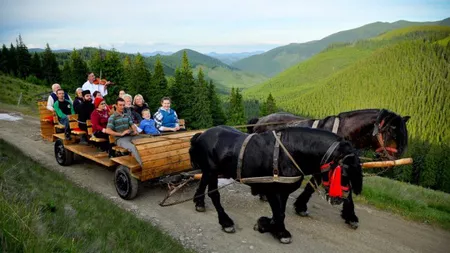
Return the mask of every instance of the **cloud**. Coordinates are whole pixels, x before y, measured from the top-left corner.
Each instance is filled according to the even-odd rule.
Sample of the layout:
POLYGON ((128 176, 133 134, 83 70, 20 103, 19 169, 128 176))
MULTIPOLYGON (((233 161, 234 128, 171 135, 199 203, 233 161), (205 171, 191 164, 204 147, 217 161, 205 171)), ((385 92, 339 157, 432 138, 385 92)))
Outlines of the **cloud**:
POLYGON ((375 21, 395 21, 401 19, 418 21, 443 19, 447 17, 450 10, 448 1, 380 1, 373 3, 346 0, 340 1, 325 0, 307 3, 303 1, 291 0, 276 1, 264 0, 253 1, 232 0, 226 1, 186 0, 156 1, 90 1, 84 0, 70 1, 42 0, 38 1, 24 0, 0 0, 2 5, 0 12, 0 43, 12 43, 20 32, 26 44, 43 45, 48 42, 52 48, 56 45, 65 48, 79 47, 87 45, 100 45, 106 48, 114 46, 126 48, 132 52, 145 50, 150 47, 160 48, 162 43, 172 46, 183 45, 190 47, 207 48, 217 46, 225 50, 227 44, 234 49, 239 45, 274 45, 308 41, 322 38, 337 31, 354 28, 375 21))

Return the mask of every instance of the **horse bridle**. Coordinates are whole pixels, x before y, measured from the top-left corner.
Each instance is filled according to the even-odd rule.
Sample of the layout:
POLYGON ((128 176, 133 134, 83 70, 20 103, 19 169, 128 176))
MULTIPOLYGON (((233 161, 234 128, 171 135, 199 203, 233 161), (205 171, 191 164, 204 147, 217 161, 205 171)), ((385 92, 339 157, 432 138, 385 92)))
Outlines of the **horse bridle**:
POLYGON ((378 142, 380 146, 380 147, 375 150, 375 152, 380 153, 380 151, 383 151, 384 155, 388 158, 390 159, 394 159, 394 157, 389 154, 389 152, 396 153, 398 153, 398 150, 395 148, 387 147, 385 146, 385 142, 383 137, 383 133, 382 129, 385 122, 384 118, 379 124, 375 123, 374 126, 373 136, 376 136, 378 142))

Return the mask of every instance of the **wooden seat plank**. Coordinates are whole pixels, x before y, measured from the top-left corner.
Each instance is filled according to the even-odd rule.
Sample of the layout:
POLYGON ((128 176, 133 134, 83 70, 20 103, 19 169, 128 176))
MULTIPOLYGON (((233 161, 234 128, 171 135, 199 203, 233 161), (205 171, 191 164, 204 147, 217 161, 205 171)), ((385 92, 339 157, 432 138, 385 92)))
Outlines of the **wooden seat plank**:
POLYGON ((139 164, 133 156, 120 156, 122 157, 117 157, 111 158, 111 160, 119 164, 123 165, 127 167, 134 173, 141 170, 141 168, 139 164))
POLYGON ((116 165, 116 163, 109 158, 106 152, 100 151, 98 151, 96 147, 74 144, 76 145, 65 145, 66 149, 71 151, 74 153, 101 164, 105 166, 110 167, 116 165))

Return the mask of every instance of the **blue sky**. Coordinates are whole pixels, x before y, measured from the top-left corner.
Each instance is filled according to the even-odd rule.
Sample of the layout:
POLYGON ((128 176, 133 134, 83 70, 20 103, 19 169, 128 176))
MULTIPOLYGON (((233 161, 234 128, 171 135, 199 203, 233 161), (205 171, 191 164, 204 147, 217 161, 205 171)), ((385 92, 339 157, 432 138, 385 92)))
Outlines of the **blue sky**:
POLYGON ((130 0, 126 1, 106 0, 89 1, 85 0, 68 1, 64 0, 0 0, 0 44, 9 44, 15 41, 19 33, 29 48, 44 47, 48 42, 52 49, 69 49, 87 46, 101 47, 107 49, 114 47, 119 51, 128 52, 176 51, 186 47, 204 53, 213 52, 225 53, 264 50, 291 43, 299 43, 320 39, 335 32, 354 28, 377 21, 392 22, 399 20, 420 21, 435 21, 450 17, 450 0, 424 1, 413 0, 407 1, 384 0, 372 1, 328 0, 324 1, 278 0, 228 0, 224 1, 204 0, 130 0))

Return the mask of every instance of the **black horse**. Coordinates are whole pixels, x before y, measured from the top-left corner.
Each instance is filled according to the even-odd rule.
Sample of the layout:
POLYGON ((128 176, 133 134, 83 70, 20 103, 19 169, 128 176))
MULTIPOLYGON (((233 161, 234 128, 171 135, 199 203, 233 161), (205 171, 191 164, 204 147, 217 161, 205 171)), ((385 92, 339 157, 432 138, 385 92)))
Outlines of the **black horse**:
MULTIPOLYGON (((250 120, 248 124, 258 124, 253 127, 248 127, 248 133, 252 132, 261 133, 268 130, 283 128, 287 126, 292 127, 312 127, 331 131, 333 130, 338 135, 351 142, 356 149, 371 149, 384 159, 397 159, 404 153, 408 142, 408 136, 406 124, 410 117, 408 116, 403 117, 391 111, 384 109, 366 109, 344 112, 334 116, 329 116, 322 119, 308 119, 287 113, 274 113, 259 119, 255 118, 250 120), (272 123, 282 123, 280 124, 270 124, 272 123)), ((308 216, 307 207, 307 203, 314 192, 314 190, 309 183, 294 204, 297 213, 301 216, 308 216)), ((321 180, 320 176, 315 176, 311 178, 310 182, 320 184, 321 180)), ((354 228, 357 228, 358 224, 357 221, 349 224, 354 228)), ((264 199, 263 194, 260 198, 264 199)))
MULTIPOLYGON (((303 175, 294 165, 283 150, 279 148, 278 159, 274 155, 276 139, 272 132, 257 134, 248 139, 248 135, 228 126, 217 126, 195 135, 191 139, 190 157, 193 168, 201 170, 203 174, 198 188, 194 196, 194 201, 197 211, 205 211, 204 193, 208 185, 209 195, 218 213, 219 222, 225 232, 231 233, 235 232, 233 220, 226 213, 220 202, 220 195, 217 190, 218 184, 218 175, 228 178, 241 179, 241 181, 249 185, 256 191, 266 195, 272 210, 273 218, 263 217, 259 218, 255 228, 262 233, 270 232, 283 243, 291 243, 291 235, 286 229, 284 224, 286 204, 289 194, 298 189, 303 179, 303 175), (256 177, 267 177, 273 179, 275 173, 281 181, 261 183, 244 181, 256 177), (282 182, 281 178, 287 178, 297 177, 297 181, 282 182)), ((362 189, 362 171, 359 158, 355 153, 356 151, 348 141, 328 131, 306 128, 287 128, 279 130, 281 142, 286 148, 305 175, 322 174, 324 180, 330 180, 330 172, 339 173, 341 180, 339 187, 350 189, 344 203, 343 217, 347 223, 357 220, 352 199, 352 193, 359 194, 362 189), (325 168, 327 172, 321 173, 321 169, 325 168)), ((331 204, 336 204, 342 201, 343 196, 338 196, 336 202, 331 204)))

